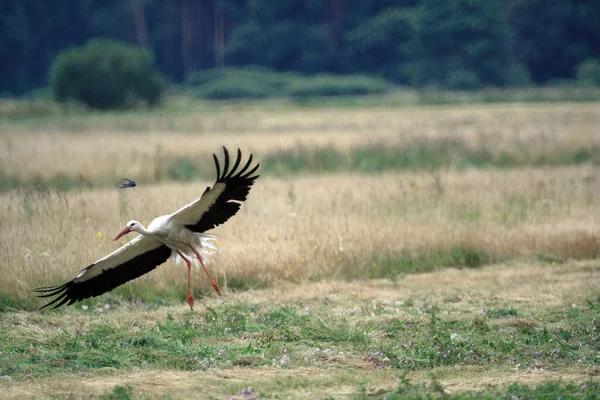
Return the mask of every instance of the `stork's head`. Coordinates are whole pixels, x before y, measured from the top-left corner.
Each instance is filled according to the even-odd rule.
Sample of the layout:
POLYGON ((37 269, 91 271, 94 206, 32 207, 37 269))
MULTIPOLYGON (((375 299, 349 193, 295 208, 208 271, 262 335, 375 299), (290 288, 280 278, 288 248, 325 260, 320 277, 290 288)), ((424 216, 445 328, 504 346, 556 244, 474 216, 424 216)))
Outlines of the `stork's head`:
POLYGON ((124 227, 114 239, 114 241, 118 240, 118 239, 127 234, 133 231, 142 233, 141 232, 141 225, 138 221, 134 220, 130 220, 132 221, 127 222, 126 226, 124 227))

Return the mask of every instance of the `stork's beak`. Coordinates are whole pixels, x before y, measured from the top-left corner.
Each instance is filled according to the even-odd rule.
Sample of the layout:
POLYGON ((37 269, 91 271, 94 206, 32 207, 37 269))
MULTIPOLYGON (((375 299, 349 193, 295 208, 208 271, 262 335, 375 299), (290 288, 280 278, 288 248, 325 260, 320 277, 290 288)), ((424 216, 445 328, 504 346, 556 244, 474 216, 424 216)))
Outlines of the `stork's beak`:
POLYGON ((119 233, 114 239, 114 241, 118 240, 118 239, 127 234, 131 232, 131 230, 127 225, 123 230, 119 232, 119 233))

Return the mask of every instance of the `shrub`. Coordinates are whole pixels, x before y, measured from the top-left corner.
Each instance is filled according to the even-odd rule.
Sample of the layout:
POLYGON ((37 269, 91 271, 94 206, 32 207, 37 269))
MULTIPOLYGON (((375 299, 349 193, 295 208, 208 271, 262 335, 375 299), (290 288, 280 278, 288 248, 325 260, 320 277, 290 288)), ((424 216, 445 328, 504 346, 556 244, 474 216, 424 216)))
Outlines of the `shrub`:
POLYGON ((467 70, 453 70, 448 72, 446 79, 445 85, 448 89, 457 90, 473 90, 478 88, 481 86, 481 82, 477 74, 471 71, 467 70))
POLYGON ((312 77, 305 77, 299 74, 290 72, 282 73, 258 67, 252 67, 247 69, 235 68, 228 68, 221 70, 211 70, 199 71, 191 75, 187 80, 187 84, 192 87, 192 93, 195 97, 209 99, 259 98, 274 97, 305 97, 359 95, 378 93, 382 93, 390 88, 389 83, 382 79, 358 75, 337 76, 327 75, 319 75, 312 77))
POLYGON ((208 82, 202 85, 193 93, 195 97, 206 99, 222 100, 239 98, 256 99, 267 97, 273 93, 266 87, 259 82, 251 79, 240 77, 222 77, 208 82))
POLYGON ((533 84, 530 73, 526 67, 522 65, 514 63, 508 69, 506 75, 506 83, 505 81, 507 87, 531 87, 533 84))
POLYGON ((371 77, 356 75, 341 76, 323 75, 318 75, 314 77, 294 80, 289 85, 287 89, 288 93, 291 97, 305 97, 338 96, 363 95, 382 93, 390 90, 390 84, 386 81, 382 79, 371 77))
POLYGON ((227 79, 246 80, 255 82, 276 91, 280 91, 291 79, 298 78, 298 74, 290 72, 278 72, 260 67, 251 66, 244 68, 235 68, 213 69, 198 71, 191 74, 185 82, 190 86, 200 86, 212 81, 221 79, 225 80, 227 79))
POLYGON ((587 85, 600 86, 600 59, 589 59, 582 62, 576 67, 576 71, 577 81, 582 84, 587 85))
POLYGON ((113 40, 101 39, 94 39, 82 47, 71 49, 61 53, 55 58, 49 74, 49 78, 54 97, 59 102, 77 101, 97 109, 116 109, 130 107, 142 102, 148 105, 154 105, 158 103, 164 91, 165 85, 164 79, 153 67, 153 58, 150 52, 143 49, 113 40))
POLYGON ((207 83, 221 78, 241 75, 245 76, 252 73, 253 71, 240 68, 228 68, 224 69, 213 69, 201 70, 193 72, 187 77, 185 82, 188 86, 195 87, 203 85, 207 83))

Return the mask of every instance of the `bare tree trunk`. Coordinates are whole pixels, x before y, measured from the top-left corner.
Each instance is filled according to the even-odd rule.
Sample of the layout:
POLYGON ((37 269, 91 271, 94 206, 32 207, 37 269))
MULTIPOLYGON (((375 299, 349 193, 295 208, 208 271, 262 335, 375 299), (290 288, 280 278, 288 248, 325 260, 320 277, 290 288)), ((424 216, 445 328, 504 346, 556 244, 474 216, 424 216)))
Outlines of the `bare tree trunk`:
POLYGON ((148 46, 148 38, 142 2, 142 0, 131 0, 130 2, 132 9, 134 18, 134 22, 136 37, 139 45, 145 48, 149 47, 148 46))
POLYGON ((184 76, 187 76, 189 72, 195 70, 194 63, 192 37, 192 24, 193 24, 191 12, 192 8, 192 0, 182 0, 181 15, 182 23, 181 27, 182 31, 182 52, 184 76))
POLYGON ((214 34, 214 44, 215 64, 218 69, 222 69, 224 64, 224 16, 222 7, 215 3, 214 34))
POLYGON ((344 12, 345 0, 328 0, 329 7, 331 12, 331 16, 329 22, 329 30, 332 46, 332 50, 335 51, 340 47, 342 40, 342 33, 344 12))
POLYGON ((198 35, 198 43, 200 51, 200 68, 204 68, 210 65, 218 65, 216 60, 218 49, 216 45, 217 29, 216 23, 217 9, 217 0, 199 0, 201 4, 198 14, 198 22, 199 26, 198 35))
POLYGON ((203 67, 203 43, 204 37, 203 33, 204 29, 204 0, 183 0, 181 9, 182 27, 182 51, 184 66, 184 74, 186 75, 203 67))
POLYGON ((175 4, 173 4, 173 0, 164 0, 164 15, 165 17, 162 22, 164 31, 166 32, 163 45, 164 65, 174 76, 178 75, 175 63, 175 56, 173 36, 174 32, 179 30, 174 28, 178 22, 178 11, 175 4))

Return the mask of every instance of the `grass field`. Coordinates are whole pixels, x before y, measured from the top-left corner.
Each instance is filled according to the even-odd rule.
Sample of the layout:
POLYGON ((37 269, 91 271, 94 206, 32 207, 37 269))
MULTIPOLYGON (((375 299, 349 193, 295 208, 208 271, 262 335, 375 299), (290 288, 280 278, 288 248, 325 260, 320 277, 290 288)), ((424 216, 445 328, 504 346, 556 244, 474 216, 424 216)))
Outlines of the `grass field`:
POLYGON ((600 167, 600 103, 521 103, 482 105, 382 107, 313 107, 275 104, 183 103, 179 100, 156 112, 94 114, 63 111, 0 118, 0 387, 8 398, 252 398, 524 398, 594 398, 600 387, 600 167), (103 297, 53 312, 36 312, 42 302, 31 296, 31 288, 59 283, 118 246, 111 238, 133 217, 145 224, 195 199, 215 177, 210 155, 223 145, 253 153, 262 164, 261 176, 239 214, 214 232, 219 240, 219 251, 208 266, 226 294, 218 300, 204 276, 195 270, 192 283, 198 306, 192 313, 185 306, 186 269, 171 262, 103 297), (136 179, 138 187, 123 192, 113 188, 123 176, 136 179))

